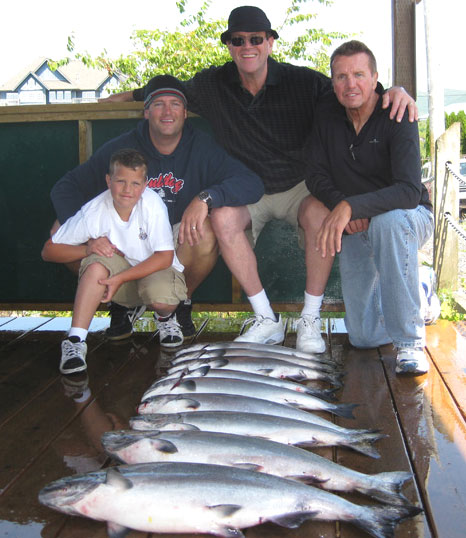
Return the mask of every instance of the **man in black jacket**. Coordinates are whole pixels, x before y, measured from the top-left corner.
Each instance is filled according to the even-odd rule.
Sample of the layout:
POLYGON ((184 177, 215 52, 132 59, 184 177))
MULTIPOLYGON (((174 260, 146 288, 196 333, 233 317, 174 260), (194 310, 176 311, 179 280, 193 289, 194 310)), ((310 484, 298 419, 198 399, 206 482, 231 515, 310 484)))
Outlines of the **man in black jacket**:
POLYGON ((318 107, 312 139, 312 166, 308 186, 317 200, 309 198, 306 209, 307 218, 313 223, 314 237, 308 234, 309 248, 318 248, 329 275, 335 253, 340 253, 340 268, 343 296, 346 309, 345 321, 350 341, 356 347, 369 348, 391 343, 397 348, 396 373, 421 375, 428 371, 429 364, 424 353, 425 329, 421 306, 417 251, 433 232, 432 206, 426 189, 421 180, 421 164, 417 123, 410 123, 406 114, 400 123, 391 121, 387 110, 382 109, 381 96, 377 92, 377 67, 373 53, 360 41, 350 41, 337 48, 330 59, 334 91, 318 107))
MULTIPOLYGON (((146 156, 148 163, 148 187, 156 191, 166 204, 177 244, 176 253, 184 268, 189 297, 210 272, 216 262, 218 250, 208 215, 225 206, 240 206, 256 202, 264 192, 262 181, 242 163, 228 155, 208 134, 194 128, 187 121, 187 101, 181 84, 173 77, 166 75, 153 80, 145 89, 144 114, 145 118, 136 128, 108 142, 99 148, 87 162, 68 172, 52 189, 51 196, 58 220, 54 228, 63 223, 87 202, 106 189, 105 177, 112 153, 121 148, 134 148, 146 156)), ((140 314, 140 309, 123 310, 115 305, 111 307, 112 322, 107 334, 110 339, 119 339, 130 336, 134 322, 140 314)), ((192 334, 194 329, 190 315, 190 302, 177 309, 177 318, 170 319, 170 324, 173 328, 173 338, 179 338, 177 320, 180 316, 188 322, 184 332, 192 334)), ((104 241, 101 254, 108 252, 111 246, 104 241)))

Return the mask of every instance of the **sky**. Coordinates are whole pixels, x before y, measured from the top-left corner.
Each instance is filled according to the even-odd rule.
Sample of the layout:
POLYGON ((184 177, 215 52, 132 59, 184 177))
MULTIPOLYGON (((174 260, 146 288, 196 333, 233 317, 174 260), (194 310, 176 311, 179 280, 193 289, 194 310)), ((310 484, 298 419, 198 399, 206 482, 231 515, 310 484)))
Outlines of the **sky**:
MULTIPOLYGON (((76 49, 96 55, 105 49, 113 58, 131 50, 130 34, 136 29, 168 28, 172 30, 181 19, 174 0, 139 0, 136 5, 139 9, 129 11, 130 3, 126 0, 114 0, 110 3, 96 0, 83 0, 70 4, 64 4, 62 0, 48 0, 46 4, 30 0, 18 2, 8 2, 8 16, 4 13, 0 20, 0 84, 5 83, 38 57, 43 56, 56 60, 66 57, 68 53, 66 48, 68 35, 74 34, 76 49)), ((307 4, 309 11, 318 14, 314 25, 328 31, 339 31, 348 33, 363 41, 373 50, 378 62, 380 81, 385 85, 391 81, 391 0, 334 0, 332 6, 324 7, 317 2, 309 0, 307 4)), ((428 0, 433 4, 442 4, 433 18, 440 44, 437 48, 443 73, 444 87, 466 90, 466 70, 459 57, 463 55, 462 41, 466 16, 466 0, 428 0)), ((207 15, 214 19, 222 17, 227 18, 231 9, 240 5, 256 5, 266 12, 274 29, 280 28, 288 2, 284 0, 273 2, 269 0, 213 0, 207 15)), ((427 87, 423 0, 416 8, 416 14, 418 90, 425 90, 427 87)), ((187 0, 188 12, 201 4, 201 0, 187 0)))

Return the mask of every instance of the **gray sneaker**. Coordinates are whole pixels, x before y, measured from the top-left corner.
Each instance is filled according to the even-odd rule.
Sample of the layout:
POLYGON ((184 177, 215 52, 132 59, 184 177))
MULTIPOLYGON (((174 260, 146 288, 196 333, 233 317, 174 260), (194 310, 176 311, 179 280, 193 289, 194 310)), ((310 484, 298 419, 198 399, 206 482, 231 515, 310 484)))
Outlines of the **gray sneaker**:
POLYGON ((396 362, 396 368, 395 370, 397 374, 422 375, 429 371, 429 363, 424 351, 423 348, 399 348, 397 353, 396 362))
POLYGON ((66 375, 83 371, 87 369, 86 361, 87 347, 86 341, 82 341, 76 336, 72 336, 62 341, 61 348, 62 351, 60 364, 59 368, 61 373, 66 375))
POLYGON ((155 321, 159 334, 160 345, 166 347, 176 347, 182 344, 184 339, 182 331, 180 326, 176 319, 176 315, 172 315, 171 317, 162 319, 157 319, 155 315, 154 316, 155 321))
POLYGON ((281 315, 278 315, 278 320, 274 320, 270 318, 266 318, 260 315, 256 315, 244 321, 242 328, 242 332, 247 325, 251 325, 249 329, 233 340, 239 342, 245 342, 267 344, 278 344, 284 341, 285 331, 281 315))

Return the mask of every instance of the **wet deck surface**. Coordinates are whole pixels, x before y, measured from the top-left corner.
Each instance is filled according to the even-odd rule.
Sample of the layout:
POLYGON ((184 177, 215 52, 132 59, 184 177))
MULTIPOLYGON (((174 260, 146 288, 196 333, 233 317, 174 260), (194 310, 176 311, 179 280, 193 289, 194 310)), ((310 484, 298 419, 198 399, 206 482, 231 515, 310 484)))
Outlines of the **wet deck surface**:
MULTIPOLYGON (((41 318, 0 319, 0 537, 43 537, 78 538, 107 536, 105 524, 78 517, 68 517, 40 505, 36 498, 41 487, 58 478, 107 466, 112 462, 102 451, 99 438, 104 431, 126 427, 145 389, 165 371, 170 355, 159 348, 157 336, 152 333, 137 333, 128 341, 118 344, 107 343, 102 333, 106 320, 96 320, 88 341, 88 389, 81 402, 73 401, 80 389, 58 374, 59 345, 69 325, 69 320, 41 318)), ((329 355, 343 360, 346 372, 343 389, 338 392, 338 402, 361 404, 355 411, 356 420, 336 419, 339 424, 353 428, 379 428, 390 436, 376 443, 382 458, 375 460, 347 449, 322 449, 318 452, 348 467, 367 473, 408 470, 414 472, 415 480, 405 486, 404 493, 412 503, 422 507, 425 513, 398 525, 395 537, 423 537, 460 538, 466 535, 466 345, 464 326, 441 321, 428 329, 428 349, 433 365, 428 375, 415 378, 399 378, 394 375, 394 353, 390 345, 376 350, 357 351, 349 345, 340 319, 328 323, 329 355)), ((246 538, 364 537, 369 535, 349 524, 308 522, 293 530, 268 524, 245 530, 246 538)), ((233 339, 233 334, 204 332, 197 339, 202 342, 233 339)), ((131 531, 130 538, 155 536, 188 538, 193 535, 151 535, 131 531)), ((349 499, 362 504, 371 504, 367 497, 348 495, 349 499)), ((295 337, 293 332, 284 344, 293 346, 295 337)))

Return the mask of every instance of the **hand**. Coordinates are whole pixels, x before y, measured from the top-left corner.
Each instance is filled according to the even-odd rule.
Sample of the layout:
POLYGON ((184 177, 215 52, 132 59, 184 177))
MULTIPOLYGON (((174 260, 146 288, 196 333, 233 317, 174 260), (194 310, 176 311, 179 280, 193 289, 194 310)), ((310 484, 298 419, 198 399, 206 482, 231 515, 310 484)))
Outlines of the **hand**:
POLYGON ((93 253, 102 256, 108 257, 112 257, 116 253, 121 253, 115 245, 111 243, 107 237, 100 237, 96 239, 89 239, 87 243, 87 256, 93 253))
POLYGON ((106 303, 110 302, 112 298, 118 290, 123 282, 118 274, 111 277, 104 279, 99 280, 100 285, 106 286, 106 290, 102 298, 102 303, 106 303))
POLYGON ((401 122, 407 106, 408 108, 408 115, 410 123, 418 120, 418 109, 414 99, 409 95, 403 87, 395 86, 386 91, 383 96, 382 108, 386 109, 392 103, 390 114, 390 119, 394 119, 396 115, 396 122, 401 122))
POLYGON ((351 221, 350 221, 345 228, 346 233, 350 234, 350 235, 355 233, 362 232, 367 230, 369 226, 369 219, 356 219, 351 221))
POLYGON ((208 215, 208 208, 207 204, 196 197, 191 202, 185 210, 181 221, 178 238, 178 242, 182 245, 186 239, 190 246, 197 244, 203 237, 204 232, 203 227, 204 222, 208 215))
POLYGON ((343 232, 350 221, 352 212, 351 207, 348 202, 342 201, 336 206, 324 220, 318 233, 316 239, 316 250, 321 251, 322 257, 326 257, 328 254, 332 256, 341 251, 341 239, 343 232))

